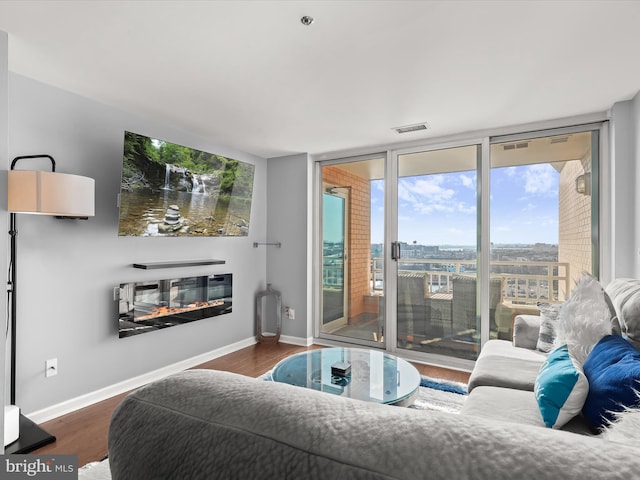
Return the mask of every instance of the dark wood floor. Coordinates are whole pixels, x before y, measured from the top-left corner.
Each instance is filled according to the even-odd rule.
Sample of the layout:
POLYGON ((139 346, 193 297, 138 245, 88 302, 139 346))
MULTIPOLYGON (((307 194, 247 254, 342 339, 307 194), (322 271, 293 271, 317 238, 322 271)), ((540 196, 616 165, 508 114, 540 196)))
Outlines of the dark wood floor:
MULTIPOLYGON (((126 395, 125 393, 41 424, 44 429, 57 437, 57 441, 34 452, 38 454, 77 454, 79 466, 102 459, 107 455, 107 435, 110 419, 114 409, 126 395)), ((257 344, 194 367, 228 371, 254 377, 260 376, 270 370, 276 363, 290 355, 310 349, 322 348, 318 346, 304 347, 280 343, 275 344, 257 344)), ((463 382, 468 382, 469 373, 419 364, 414 364, 423 375, 463 382)))

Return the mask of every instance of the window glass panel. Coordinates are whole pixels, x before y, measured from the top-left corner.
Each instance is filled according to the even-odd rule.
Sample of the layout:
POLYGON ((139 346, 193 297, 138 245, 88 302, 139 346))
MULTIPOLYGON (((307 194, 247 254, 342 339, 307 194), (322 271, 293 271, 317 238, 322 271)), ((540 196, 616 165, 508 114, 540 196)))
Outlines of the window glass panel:
POLYGON ((565 300, 582 272, 594 273, 592 261, 593 256, 592 193, 596 179, 592 178, 592 132, 575 133, 492 144, 491 149, 491 195, 490 208, 491 230, 491 276, 502 280, 502 300, 497 310, 495 320, 490 326, 490 336, 511 339, 513 318, 519 313, 538 314, 537 302, 559 303, 565 300))
POLYGON ((400 258, 398 262, 397 293, 397 331, 398 347, 428 353, 433 353, 471 360, 475 359, 479 350, 480 330, 478 303, 477 234, 477 174, 479 146, 469 146, 398 155, 398 237, 400 244, 400 258))

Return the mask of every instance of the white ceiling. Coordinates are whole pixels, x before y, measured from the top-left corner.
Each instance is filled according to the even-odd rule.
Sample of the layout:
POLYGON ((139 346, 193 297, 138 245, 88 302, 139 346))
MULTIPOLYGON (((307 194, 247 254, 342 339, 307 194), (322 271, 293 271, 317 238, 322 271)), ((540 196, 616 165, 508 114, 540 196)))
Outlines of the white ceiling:
POLYGON ((314 154, 439 136, 604 111, 616 102, 632 98, 640 89, 640 1, 400 1, 101 1, 0 1, 0 29, 9 33, 9 70, 143 116, 151 117, 265 158, 307 151, 314 154), (391 127, 428 122, 430 130, 399 135, 391 127), (311 27, 302 25, 299 18, 305 14, 316 18, 311 27))

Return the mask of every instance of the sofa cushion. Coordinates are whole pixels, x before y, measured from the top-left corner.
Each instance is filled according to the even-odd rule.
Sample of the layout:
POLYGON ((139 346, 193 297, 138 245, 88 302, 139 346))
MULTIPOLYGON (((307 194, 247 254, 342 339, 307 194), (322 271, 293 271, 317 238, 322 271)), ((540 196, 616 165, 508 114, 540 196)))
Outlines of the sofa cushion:
POLYGON ((622 410, 626 407, 640 406, 640 401, 636 393, 640 388, 640 352, 631 343, 620 336, 612 335, 603 338, 594 348, 584 365, 584 371, 590 386, 589 391, 582 412, 595 428, 601 428, 614 419, 614 413, 622 410))
POLYGON ((541 317, 537 315, 520 314, 515 317, 513 327, 513 345, 517 347, 535 350, 536 348, 539 337, 541 322, 541 317))
POLYGON ((606 291, 610 298, 617 313, 619 322, 624 334, 626 328, 626 334, 636 348, 640 348, 640 279, 616 279, 607 286, 606 291))
MULTIPOLYGON (((506 421, 524 425, 530 425, 544 428, 545 426, 533 392, 499 387, 483 386, 476 388, 468 395, 460 414, 482 418, 494 421, 506 421)), ((562 427, 561 430, 590 435, 594 433, 582 416, 577 415, 562 427)))
POLYGON ((589 385, 581 366, 571 354, 566 345, 553 350, 541 367, 535 383, 534 393, 545 425, 551 428, 560 428, 575 416, 579 414, 584 404, 589 389, 589 385))
POLYGON ((514 347, 511 342, 503 340, 489 340, 483 347, 470 376, 468 390, 472 391, 476 386, 494 386, 533 391, 535 381, 541 365, 546 358, 546 354, 538 351, 524 348, 514 347))

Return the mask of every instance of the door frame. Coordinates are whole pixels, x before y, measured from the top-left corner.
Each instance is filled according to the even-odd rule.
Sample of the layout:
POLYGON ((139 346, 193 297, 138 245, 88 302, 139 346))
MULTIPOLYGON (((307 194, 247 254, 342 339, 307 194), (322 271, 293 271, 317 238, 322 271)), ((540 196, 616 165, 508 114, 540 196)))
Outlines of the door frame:
MULTIPOLYGON (((599 167, 599 208, 594 212, 598 217, 599 231, 594 232, 598 239, 598 263, 600 281, 606 285, 613 277, 613 249, 615 240, 613 236, 613 200, 612 187, 613 171, 609 119, 606 112, 590 114, 487 130, 469 134, 458 134, 440 138, 416 140, 373 147, 365 147, 347 151, 313 155, 314 166, 313 199, 314 203, 313 238, 313 265, 315 273, 321 270, 321 206, 318 200, 322 187, 321 166, 374 158, 386 157, 385 176, 389 173, 394 155, 415 151, 433 150, 474 144, 481 145, 483 161, 478 175, 481 201, 478 210, 483 220, 488 219, 489 201, 490 145, 508 138, 531 138, 539 134, 545 136, 555 131, 572 131, 599 130, 599 147, 598 151, 599 167)), ((397 198, 397 188, 387 176, 385 182, 385 299, 385 349, 391 352, 396 351, 397 338, 392 320, 397 296, 394 276, 397 272, 396 266, 390 259, 390 242, 398 235, 388 218, 388 212, 398 206, 389 204, 397 198)), ((317 283, 319 277, 316 273, 313 277, 313 332, 316 343, 331 345, 345 345, 339 338, 329 339, 321 338, 319 330, 321 319, 320 313, 321 291, 317 283)), ((467 370, 473 367, 473 362, 447 357, 430 358, 430 354, 402 350, 403 357, 442 366, 467 370)), ((488 340, 488 313, 489 269, 480 277, 482 330, 487 334, 481 338, 481 346, 488 340)), ((489 224, 484 220, 478 232, 483 246, 489 243, 489 224)), ((490 253, 485 247, 478 257, 484 266, 489 264, 490 253)), ((372 345, 379 348, 381 344, 372 345)))
MULTIPOLYGON (((348 343, 376 349, 385 349, 389 343, 386 337, 386 329, 383 341, 367 340, 322 332, 322 299, 323 239, 323 201, 319 200, 329 184, 323 181, 322 166, 337 166, 345 164, 385 159, 386 164, 387 153, 378 151, 369 154, 354 156, 345 156, 333 159, 314 162, 314 170, 313 197, 314 201, 313 270, 313 310, 314 314, 312 322, 315 343, 327 345, 343 346, 348 343)), ((347 214, 346 222, 350 223, 350 218, 347 214)), ((349 264, 352 257, 349 250, 349 264)), ((385 317, 385 330, 387 326, 385 317)), ((385 180, 385 191, 387 182, 385 180)))
MULTIPOLYGON (((483 188, 484 176, 481 171, 481 161, 485 141, 488 145, 488 137, 482 137, 446 142, 425 144, 389 151, 387 162, 389 178, 388 182, 389 188, 388 208, 386 212, 387 230, 389 236, 386 240, 389 253, 386 257, 385 270, 391 278, 385 279, 392 294, 393 301, 387 302, 386 309, 387 326, 386 331, 393 334, 388 350, 393 352, 402 351, 403 356, 437 365, 443 365, 464 370, 472 369, 475 361, 432 353, 420 352, 397 348, 397 323, 391 320, 397 318, 397 286, 398 262, 392 259, 390 254, 391 242, 398 242, 398 188, 399 174, 398 170, 399 158, 403 155, 473 146, 477 147, 476 169, 477 173, 477 233, 478 237, 476 242, 477 254, 478 281, 479 285, 478 294, 482 296, 484 282, 481 267, 481 230, 480 221, 482 192, 487 192, 488 200, 488 188, 483 188)), ((489 321, 488 280, 487 274, 487 300, 481 299, 481 309, 486 302, 486 323, 488 328, 489 321)), ((481 327, 484 327, 485 315, 481 315, 481 327)))

